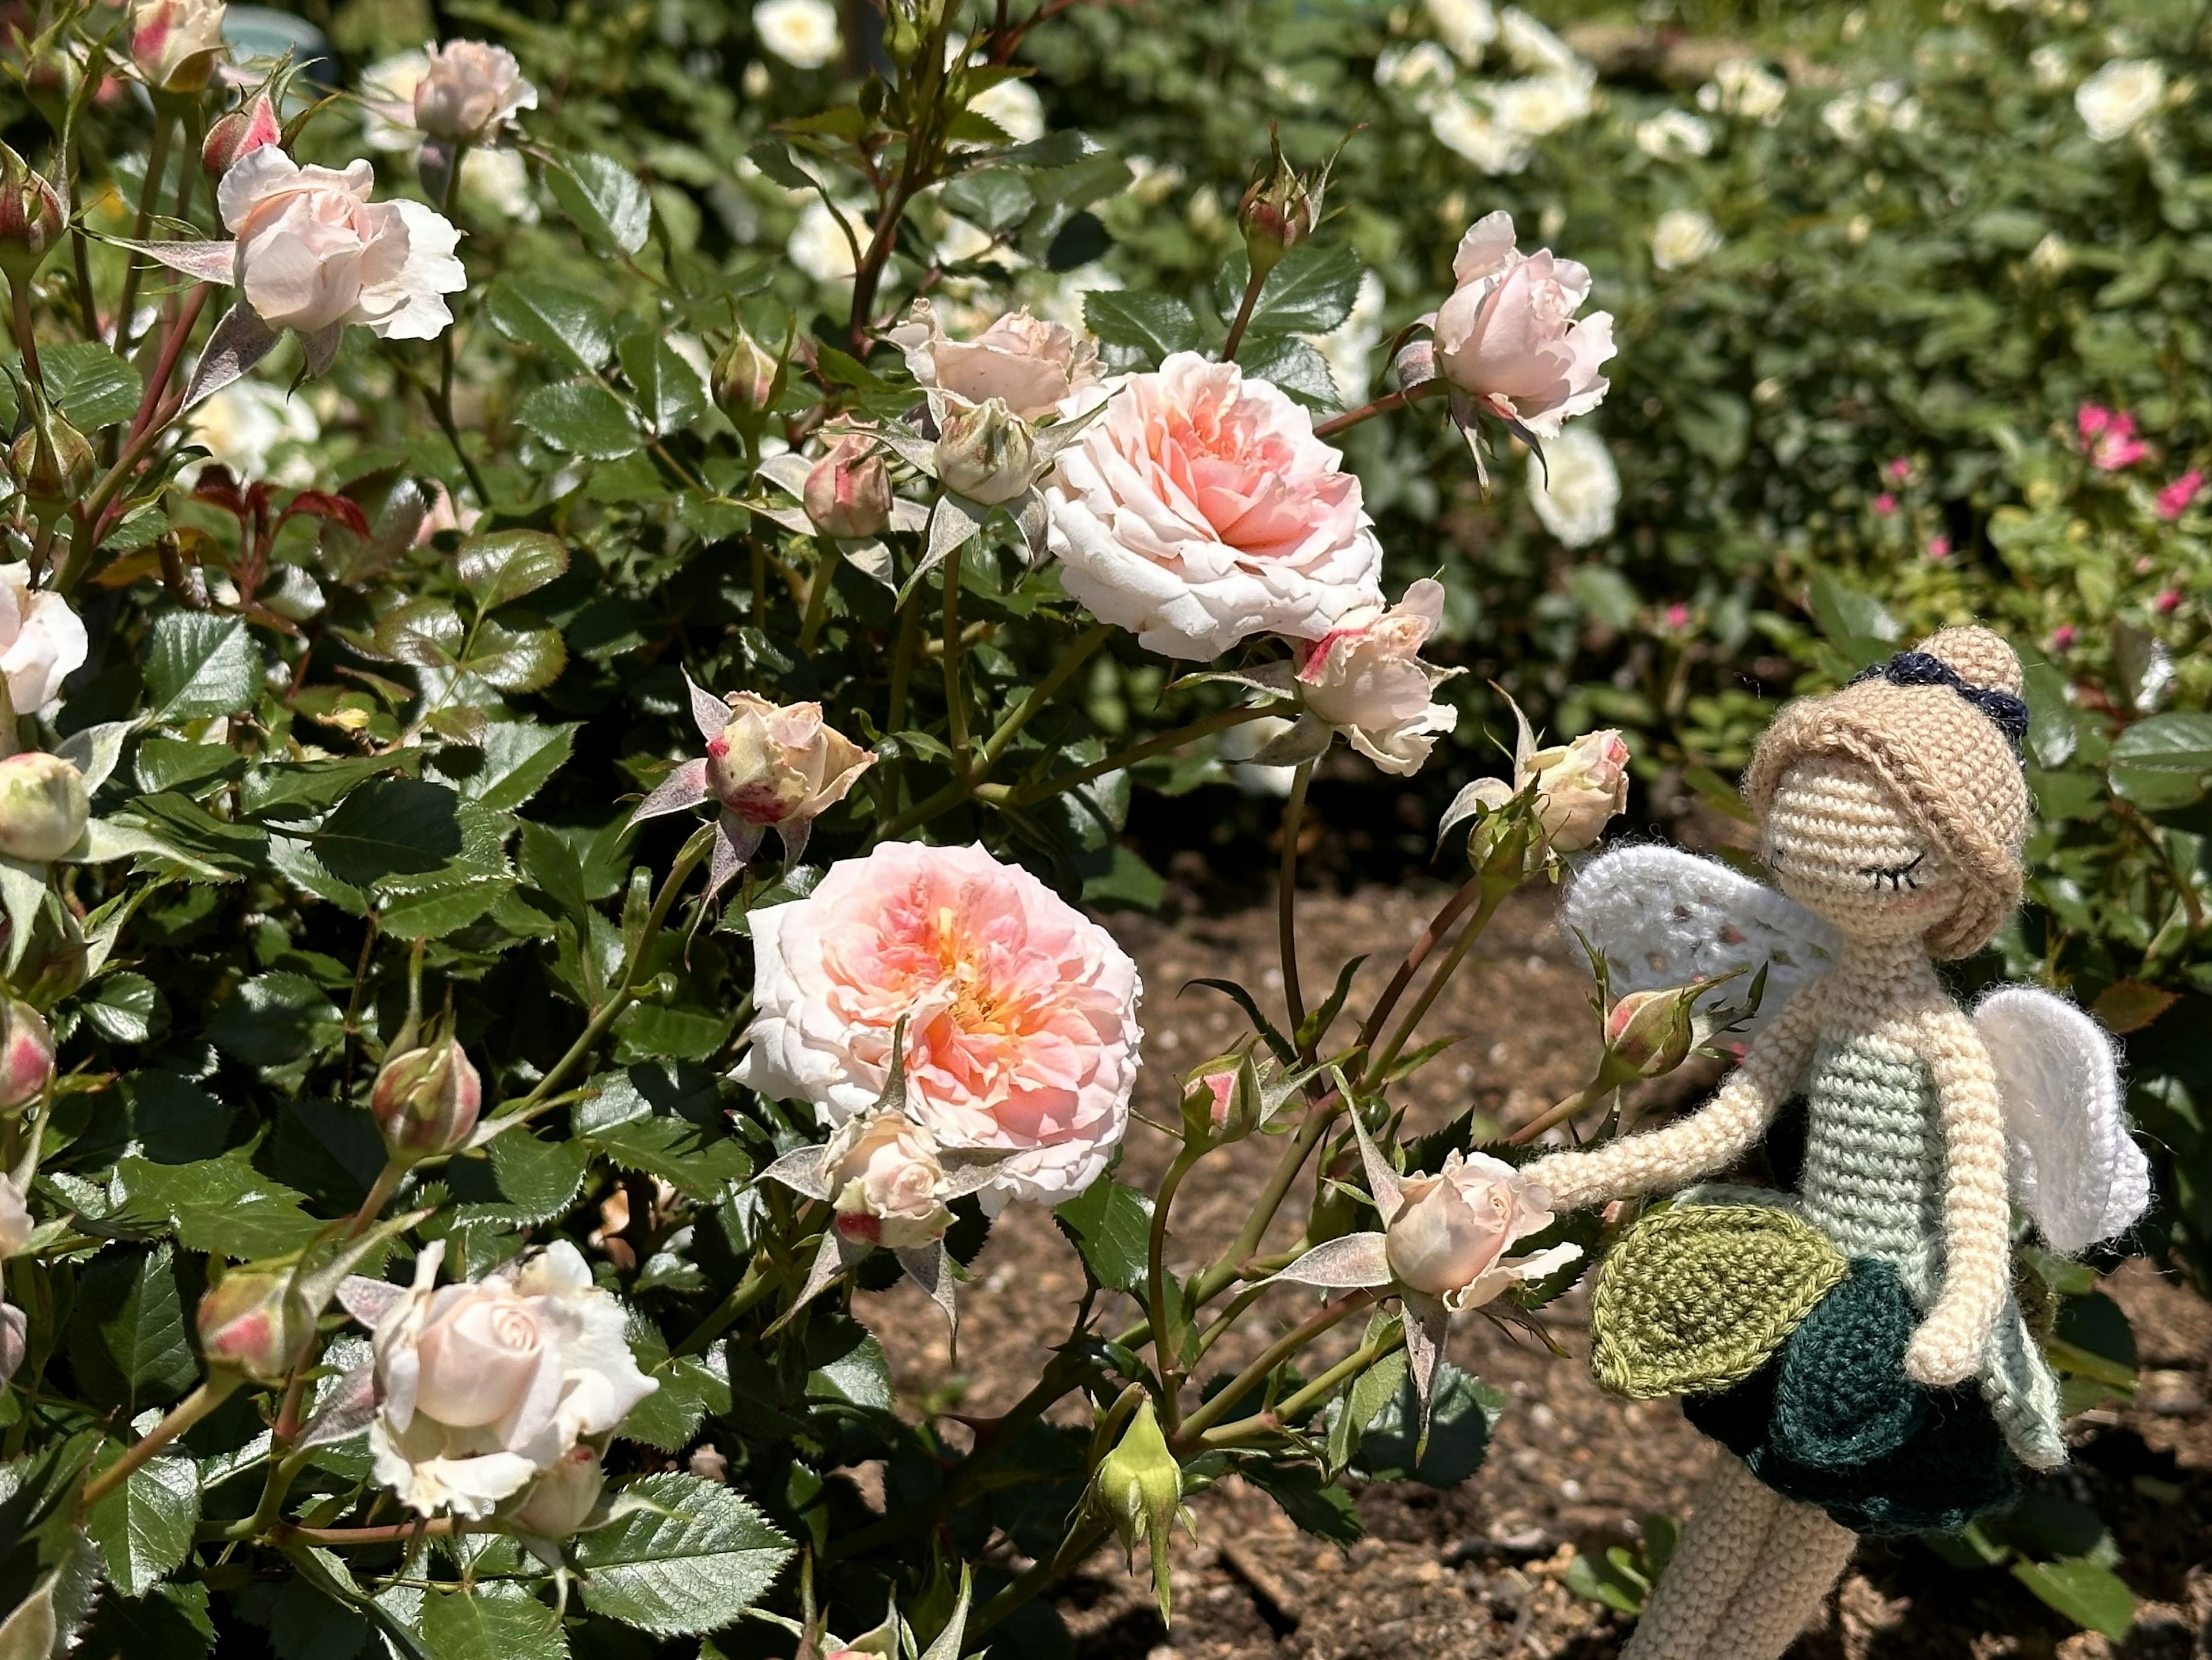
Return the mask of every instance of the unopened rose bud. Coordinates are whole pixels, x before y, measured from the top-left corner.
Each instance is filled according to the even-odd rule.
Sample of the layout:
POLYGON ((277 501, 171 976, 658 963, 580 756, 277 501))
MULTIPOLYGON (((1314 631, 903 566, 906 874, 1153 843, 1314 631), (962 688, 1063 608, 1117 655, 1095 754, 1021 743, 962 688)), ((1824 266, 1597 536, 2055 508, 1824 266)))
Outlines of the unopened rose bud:
POLYGON ((1250 270, 1255 277, 1264 277, 1289 250, 1308 238, 1319 221, 1322 188, 1317 181, 1310 186, 1288 163, 1276 142, 1267 169, 1246 191, 1239 206, 1238 222, 1244 239, 1250 270))
POLYGON ((775 710, 749 708, 735 711, 722 733, 707 742, 708 785, 718 800, 748 822, 766 824, 781 823, 796 812, 810 794, 810 781, 798 758, 788 754, 769 728, 775 710))
POLYGON ((419 1158, 452 1152, 466 1143, 477 1124, 481 1105, 481 1079, 458 1041, 450 1040, 405 1051, 386 1061, 373 1088, 371 1109, 387 1149, 397 1158, 419 1158))
POLYGON ((1678 1068, 1686 1058, 1694 1043, 1693 1006, 1706 988, 1699 986, 1632 992, 1620 998, 1608 1012, 1604 1027, 1604 1074, 1617 1082, 1662 1076, 1678 1068))
POLYGON ((12 1304, 0 1303, 0 1386, 4 1386, 19 1369, 26 1353, 27 1334, 27 1316, 22 1310, 12 1304))
POLYGON ((893 495, 887 466, 872 441, 858 434, 841 437, 813 467, 805 481, 802 501, 808 517, 823 535, 842 538, 857 538, 878 536, 889 526, 893 495))
POLYGON ((1565 745, 1541 751, 1529 759, 1528 767, 1539 787, 1538 816, 1548 843, 1557 852, 1577 852, 1594 843, 1609 820, 1626 807, 1630 752, 1620 732, 1608 729, 1584 734, 1565 745))
POLYGON ((208 1289, 199 1302, 197 1320, 203 1356, 210 1370, 235 1371, 257 1383, 273 1384, 284 1381, 301 1355, 313 1327, 293 1303, 290 1275, 251 1270, 234 1270, 208 1289))
POLYGON ((21 1254, 27 1244, 34 1225, 22 1192, 10 1177, 0 1175, 0 1262, 21 1254))
POLYGON ((580 1443, 572 1447, 532 1483, 506 1519, 519 1531, 544 1538, 564 1539, 578 1532, 597 1508, 603 1494, 605 1476, 599 1456, 592 1446, 580 1443))
POLYGON ((1249 1046, 1204 1062, 1185 1076, 1182 1110, 1187 1140, 1225 1144, 1249 1135, 1267 1120, 1269 1103, 1249 1046))
POLYGON ((18 999, 0 998, 0 1114, 16 1112, 40 1098, 54 1074, 54 1047, 50 1028, 37 1011, 18 999))
POLYGON ((849 1121, 829 1145, 824 1163, 838 1232, 849 1240, 895 1250, 917 1249, 941 1239, 953 1219, 940 1195, 945 1179, 935 1139, 927 1129, 893 1112, 849 1121))
POLYGON ((934 451, 939 482, 956 493, 984 506, 996 505, 1018 497, 1033 484, 1037 471, 1033 435, 1028 424, 1014 415, 1003 399, 993 398, 974 406, 948 409, 934 451))
POLYGON ((713 368, 713 393, 719 409, 742 429, 757 427, 764 416, 774 409, 782 392, 787 366, 740 325, 713 368))
POLYGON ((55 133, 62 132, 68 123, 68 113, 80 84, 82 72, 72 56, 56 41, 35 52, 23 67, 22 82, 28 100, 55 133))
POLYGON ((9 466, 27 498, 43 517, 81 499, 91 486, 95 465, 94 452, 87 439, 58 412, 48 410, 42 421, 36 417, 15 440, 9 452, 9 466))
POLYGON ((0 267, 13 283, 27 280, 62 239, 66 222, 64 205, 58 190, 10 148, 0 143, 0 267))
POLYGON ((82 775, 73 764, 58 757, 39 751, 25 751, 0 761, 0 854, 27 861, 44 864, 70 851, 83 836, 88 815, 88 801, 82 775))
POLYGON ((227 8, 222 0, 137 0, 131 11, 128 53, 149 88, 160 94, 185 94, 198 93, 208 85, 224 48, 223 27, 227 8))
POLYGON ((1151 1397, 1143 1397, 1120 1442, 1099 1464, 1094 1484, 1097 1499, 1127 1551, 1140 1539, 1149 1541, 1156 1590, 1164 1620, 1169 1611, 1169 1535, 1182 1499, 1182 1471, 1160 1429, 1151 1397))
POLYGON ((244 155, 263 147, 282 143, 282 129, 273 102, 266 94, 261 94, 247 106, 225 113, 211 125, 202 145, 201 166, 210 179, 218 179, 244 155))

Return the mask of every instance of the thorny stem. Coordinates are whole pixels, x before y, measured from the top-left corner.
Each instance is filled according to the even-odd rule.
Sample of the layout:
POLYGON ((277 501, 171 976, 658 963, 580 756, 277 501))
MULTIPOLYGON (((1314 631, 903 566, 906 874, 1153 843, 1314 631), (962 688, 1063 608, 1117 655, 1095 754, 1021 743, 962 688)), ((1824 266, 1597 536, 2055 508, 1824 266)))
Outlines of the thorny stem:
POLYGON ((1383 1046, 1363 1072, 1364 1079, 1377 1083, 1383 1079, 1423 1018, 1486 927, 1508 889, 1502 885, 1485 885, 1475 911, 1447 957, 1383 1046))
POLYGON ((1278 936, 1285 1006, 1293 1043, 1306 1018, 1296 945, 1296 882, 1297 854, 1304 812, 1315 763, 1310 760, 1297 764, 1285 806, 1281 825, 1283 841, 1278 892, 1278 936))
POLYGON ((1207 1151, 1203 1143, 1194 1146, 1188 1144, 1176 1154, 1161 1181, 1153 1207, 1147 1250, 1147 1301, 1156 1364, 1159 1373, 1166 1435, 1176 1435, 1180 1419, 1178 1393, 1182 1380, 1178 1323, 1170 1319, 1166 1297, 1168 1278, 1164 1263, 1170 1213, 1175 1195, 1185 1177, 1207 1151))
POLYGON ((1316 424, 1314 429, 1316 437, 1328 439, 1364 422, 1442 392, 1446 389, 1440 380, 1431 380, 1376 398, 1368 404, 1316 424))
POLYGON ((967 1637, 972 1640, 1008 1617, 1082 1562, 1105 1540, 1111 1529, 1107 1521, 1093 1519, 1073 1529, 1048 1558, 1040 1560, 1016 1578, 978 1613, 967 1627, 967 1637))
POLYGON ((1323 1307, 1264 1351, 1228 1384, 1200 1404, 1183 1421, 1181 1436, 1172 1444, 1185 1453, 1200 1444, 1202 1432, 1283 1363, 1351 1314, 1371 1304, 1381 1293, 1372 1290, 1359 1290, 1323 1307))
POLYGON ((1413 943, 1359 1030, 1354 1047, 1359 1052, 1368 1051, 1402 994, 1427 957, 1482 891, 1483 879, 1480 872, 1457 889, 1413 943))
POLYGON ((115 1462, 90 1480, 83 1489, 82 1505, 88 1511, 122 1484, 159 1450, 210 1414, 245 1382, 242 1373, 225 1371, 212 1373, 141 1439, 129 1447, 115 1462))
MULTIPOLYGON (((167 114, 157 112, 135 224, 133 240, 141 243, 149 240, 159 192, 171 147, 173 122, 167 114)), ((132 311, 144 268, 144 256, 134 253, 125 277, 115 317, 113 347, 118 356, 129 356, 132 311)))
POLYGON ((1559 1101, 1506 1138, 1509 1145, 1521 1146, 1530 1143, 1555 1126, 1567 1121, 1602 1099, 1612 1090, 1595 1081, 1559 1101))
POLYGON ((1285 1149, 1238 1237, 1191 1288, 1192 1306, 1203 1306, 1239 1276, 1243 1264, 1256 1253, 1266 1232, 1306 1161, 1326 1133, 1342 1104, 1340 1098, 1333 1094, 1310 1105, 1290 1144, 1285 1149))
POLYGON ((822 550, 808 586, 806 605, 798 641, 799 649, 803 653, 811 652, 826 617, 828 599, 842 556, 842 550, 836 538, 825 536, 817 538, 822 550))
POLYGON ((1273 1410, 1211 1429, 1201 1437, 1201 1444, 1207 1448, 1226 1445, 1261 1434, 1274 1432, 1299 1421, 1302 1416, 1325 1400, 1337 1388, 1405 1343, 1402 1321, 1382 1339, 1365 1345, 1277 1404, 1273 1410))
POLYGON ((677 1357, 701 1353, 731 1324, 775 1290, 776 1280, 765 1268, 763 1259, 757 1257, 738 1285, 671 1353, 677 1357))
POLYGON ((349 1242, 357 1237, 374 1222, 398 1189, 410 1166, 408 1162, 392 1157, 387 1159, 358 1210, 351 1219, 343 1237, 349 1242))
POLYGON ((948 734, 954 755, 964 769, 968 762, 969 749, 968 713, 960 671, 960 638, 957 620, 957 604, 962 579, 964 544, 953 550, 945 562, 943 581, 943 665, 947 706, 948 734))
POLYGON ((13 330, 27 375, 33 386, 43 393, 45 386, 42 368, 36 346, 33 320, 30 308, 29 281, 27 277, 11 280, 13 330))
POLYGON ((1267 275, 1264 271, 1255 269, 1249 272, 1239 307, 1221 347, 1220 360, 1224 362, 1233 362, 1254 311, 1267 275))
POLYGON ((1024 806, 1077 787, 1106 774, 1181 747, 1205 737, 1271 713, 1266 706, 1239 705, 1121 750, 1097 762, 1013 790, 1006 799, 1009 806, 1024 806))

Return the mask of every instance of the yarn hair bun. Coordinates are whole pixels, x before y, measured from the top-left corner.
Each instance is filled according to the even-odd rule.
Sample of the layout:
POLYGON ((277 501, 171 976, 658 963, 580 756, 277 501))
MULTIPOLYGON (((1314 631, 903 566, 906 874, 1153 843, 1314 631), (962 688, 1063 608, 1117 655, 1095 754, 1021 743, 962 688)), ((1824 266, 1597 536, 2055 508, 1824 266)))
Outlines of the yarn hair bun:
POLYGON ((2025 729, 2021 665, 2009 645, 1986 628, 1966 626, 1944 629, 1884 668, 1835 691, 1786 704, 1761 739, 1745 778, 1745 794, 1763 819, 1782 777, 1796 761, 1814 753, 1848 757, 1869 768, 1962 879, 1960 903, 1928 935, 1929 948, 1938 958, 1964 958, 1980 949, 2018 907, 2022 891, 2021 854, 2030 803, 2016 742, 2025 729), (1936 660, 1939 679, 1911 655, 1936 660))

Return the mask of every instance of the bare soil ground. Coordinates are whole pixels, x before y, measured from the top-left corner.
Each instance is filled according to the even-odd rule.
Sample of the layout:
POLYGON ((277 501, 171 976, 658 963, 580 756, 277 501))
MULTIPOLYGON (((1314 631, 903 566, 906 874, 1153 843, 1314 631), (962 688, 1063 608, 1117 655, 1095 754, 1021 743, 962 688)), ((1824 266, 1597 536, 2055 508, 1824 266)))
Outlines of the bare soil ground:
MULTIPOLYGON (((1111 1548, 1064 1587, 1059 1600, 1082 1660, 1362 1660, 1404 1656, 1603 1660, 1618 1653, 1627 1623, 1565 1587, 1573 1556, 1636 1540, 1645 1515, 1685 1515, 1710 1455, 1672 1402, 1631 1403, 1600 1392, 1583 1364, 1585 1316, 1578 1295, 1545 1312, 1564 1360, 1475 1316, 1454 1334, 1452 1358, 1512 1397, 1483 1469, 1457 1489, 1378 1485, 1358 1495, 1367 1537, 1347 1552, 1297 1530, 1266 1497, 1232 1477, 1194 1502, 1197 1539, 1175 1544, 1173 1633, 1162 1628, 1141 1555, 1133 1576, 1111 1548)), ((2076 1462, 2064 1479, 2106 1518, 2142 1608, 2124 1642, 2077 1632, 2002 1569, 1960 1572, 1913 1543, 1866 1542, 1820 1626, 1800 1640, 1792 1660, 2212 1660, 2212 1306, 2132 1262, 2110 1285, 2136 1327, 2145 1373, 2133 1408, 2087 1413, 2075 1421, 2076 1462)), ((1553 929, 1551 897, 1532 893, 1510 904, 1424 1025, 1423 1036, 1460 1039, 1398 1093, 1413 1132, 1438 1127, 1470 1104, 1509 1127, 1581 1084, 1595 1050, 1587 977, 1553 929)), ((1017 1207, 995 1228, 965 1296, 958 1365, 948 1357, 941 1319, 908 1285, 861 1300, 909 1391, 981 1415, 1011 1404, 1066 1331, 1084 1281, 1073 1250, 1044 1213, 1017 1207)), ((1136 1098, 1142 1117, 1173 1122, 1178 1072, 1224 1049, 1247 1029, 1228 999, 1187 982, 1203 976, 1241 979, 1268 1008, 1281 1005, 1272 907, 1109 921, 1145 972, 1148 1065, 1136 1098)), ((1322 996, 1343 960, 1368 952, 1347 1015, 1358 1018, 1443 897, 1442 889, 1395 887, 1300 896, 1300 954, 1309 999, 1322 996)), ((1234 1235, 1275 1155, 1276 1143, 1257 1137, 1208 1159, 1188 1182, 1175 1213, 1175 1265, 1194 1268, 1234 1235)), ((1231 1370, 1250 1357, 1304 1304, 1288 1290, 1262 1302, 1220 1355, 1231 1370)), ((1167 1134, 1133 1125, 1123 1175, 1149 1184, 1174 1150, 1167 1134)), ((1677 1102, 1703 1083, 1691 1078, 1672 1091, 1677 1102)))

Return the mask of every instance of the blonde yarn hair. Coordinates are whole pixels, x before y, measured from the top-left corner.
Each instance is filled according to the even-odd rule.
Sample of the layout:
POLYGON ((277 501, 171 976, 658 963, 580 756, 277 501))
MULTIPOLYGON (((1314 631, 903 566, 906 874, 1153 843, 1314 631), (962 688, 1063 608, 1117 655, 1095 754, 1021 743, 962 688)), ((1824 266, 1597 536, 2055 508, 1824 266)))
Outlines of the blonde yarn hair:
MULTIPOLYGON (((2018 907, 2022 891, 2021 849, 2028 821, 2028 794, 2021 761, 1996 721, 1953 685, 1900 684, 1876 677, 1785 706, 1762 738, 1745 778, 1744 794, 1763 820, 1783 775, 1799 758, 1817 753, 1847 757, 1869 767, 1963 879, 1960 903, 1928 936, 1929 949, 1939 959, 1967 957, 1982 947, 2018 907)), ((1966 686, 2019 696, 2023 683, 2020 662, 2008 644, 1987 629, 1968 626, 1942 629, 1917 648, 1951 668, 1966 686)))

